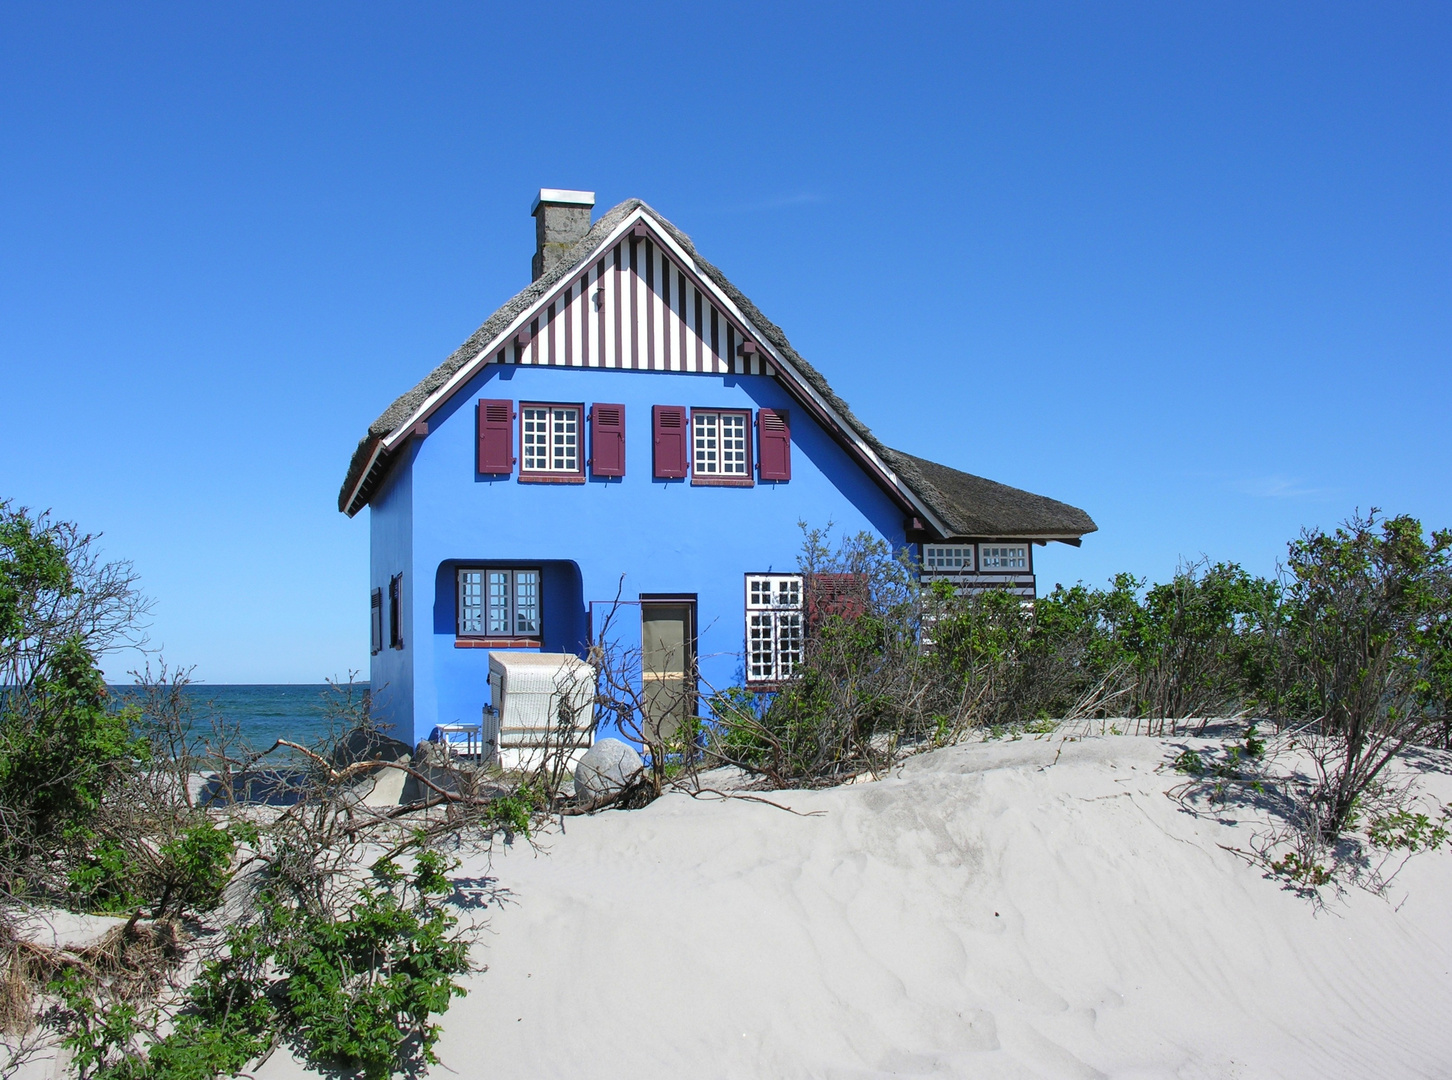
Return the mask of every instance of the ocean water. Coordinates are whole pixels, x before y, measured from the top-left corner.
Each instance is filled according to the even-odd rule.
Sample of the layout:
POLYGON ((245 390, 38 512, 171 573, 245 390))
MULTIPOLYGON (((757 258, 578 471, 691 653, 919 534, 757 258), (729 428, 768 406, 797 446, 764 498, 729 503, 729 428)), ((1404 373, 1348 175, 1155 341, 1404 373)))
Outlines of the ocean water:
MULTIPOLYGON (((349 725, 340 710, 347 692, 335 690, 326 684, 222 685, 198 684, 185 687, 194 727, 202 733, 211 730, 211 717, 217 716, 237 727, 241 739, 255 750, 264 750, 281 738, 309 747, 328 735, 331 726, 340 732, 349 725)), ((352 686, 355 705, 360 704, 368 689, 367 683, 352 686)), ((134 688, 122 685, 111 688, 122 699, 134 693, 134 688)))

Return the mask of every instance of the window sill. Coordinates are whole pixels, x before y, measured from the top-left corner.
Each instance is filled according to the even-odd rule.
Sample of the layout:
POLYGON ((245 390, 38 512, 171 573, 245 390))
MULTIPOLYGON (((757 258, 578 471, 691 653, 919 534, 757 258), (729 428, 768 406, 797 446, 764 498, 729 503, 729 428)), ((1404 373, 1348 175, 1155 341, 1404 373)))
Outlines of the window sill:
POLYGON ((753 487, 755 482, 750 477, 697 477, 693 476, 691 480, 692 486, 753 487))
POLYGON ((581 473, 520 473, 519 478, 519 483, 568 484, 582 484, 586 482, 586 477, 581 473))
POLYGON ((493 638, 471 637, 456 637, 454 648, 480 648, 484 649, 497 648, 542 648, 542 643, 540 638, 493 638))

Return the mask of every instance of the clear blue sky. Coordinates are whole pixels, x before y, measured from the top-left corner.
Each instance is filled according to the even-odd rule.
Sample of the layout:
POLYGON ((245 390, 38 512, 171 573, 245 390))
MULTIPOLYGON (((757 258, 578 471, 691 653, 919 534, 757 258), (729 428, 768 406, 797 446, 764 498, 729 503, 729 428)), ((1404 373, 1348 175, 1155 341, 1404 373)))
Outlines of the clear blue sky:
POLYGON ((334 509, 347 458, 368 423, 526 282, 533 241, 530 198, 541 185, 596 189, 601 207, 638 195, 672 219, 770 316, 889 445, 1086 507, 1101 527, 1079 550, 1053 544, 1038 559, 1043 587, 1127 569, 1159 580, 1201 553, 1269 573, 1294 533, 1373 505, 1452 526, 1448 459, 1452 362, 1452 5, 1223 3, 735 6, 176 4, 75 5, 44 2, 0 6, 0 495, 103 531, 107 553, 133 560, 155 605, 153 640, 205 681, 316 681, 367 664, 367 524, 334 509))

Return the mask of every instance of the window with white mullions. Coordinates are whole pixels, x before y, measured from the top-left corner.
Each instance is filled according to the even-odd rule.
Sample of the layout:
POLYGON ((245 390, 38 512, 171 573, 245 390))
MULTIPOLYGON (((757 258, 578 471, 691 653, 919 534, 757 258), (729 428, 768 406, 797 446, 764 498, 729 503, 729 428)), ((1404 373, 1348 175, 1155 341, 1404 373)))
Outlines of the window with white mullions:
POLYGON ((747 414, 738 412, 693 411, 691 419, 693 455, 692 466, 696 477, 738 478, 750 479, 749 424, 747 414))
POLYGON ((935 573, 952 573, 965 574, 974 572, 974 548, 972 544, 950 545, 926 544, 923 550, 923 570, 935 573))
POLYGON ((979 545, 979 560, 980 570, 984 572, 997 572, 1028 569, 1028 558, 1027 547, 1023 545, 979 545))
POLYGON ((571 405, 546 405, 526 404, 520 408, 521 421, 522 473, 537 473, 577 474, 581 472, 580 437, 581 407, 571 405))
POLYGON ((803 579, 801 575, 764 574, 746 576, 747 683, 775 683, 792 677, 802 661, 805 624, 803 598, 803 579))
POLYGON ((500 638, 537 637, 540 632, 540 571, 536 569, 463 568, 458 571, 458 609, 457 632, 460 636, 500 638))

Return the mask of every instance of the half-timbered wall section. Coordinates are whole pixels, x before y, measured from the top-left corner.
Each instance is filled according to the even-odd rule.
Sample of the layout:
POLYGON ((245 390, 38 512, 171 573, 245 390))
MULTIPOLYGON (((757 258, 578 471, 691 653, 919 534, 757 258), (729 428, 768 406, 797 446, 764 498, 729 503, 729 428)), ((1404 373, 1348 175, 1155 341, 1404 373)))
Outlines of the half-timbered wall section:
POLYGON ((695 272, 681 266, 649 235, 628 235, 566 281, 528 326, 495 352, 494 362, 552 366, 717 374, 775 374, 772 363, 753 347, 750 336, 698 286, 695 272))

